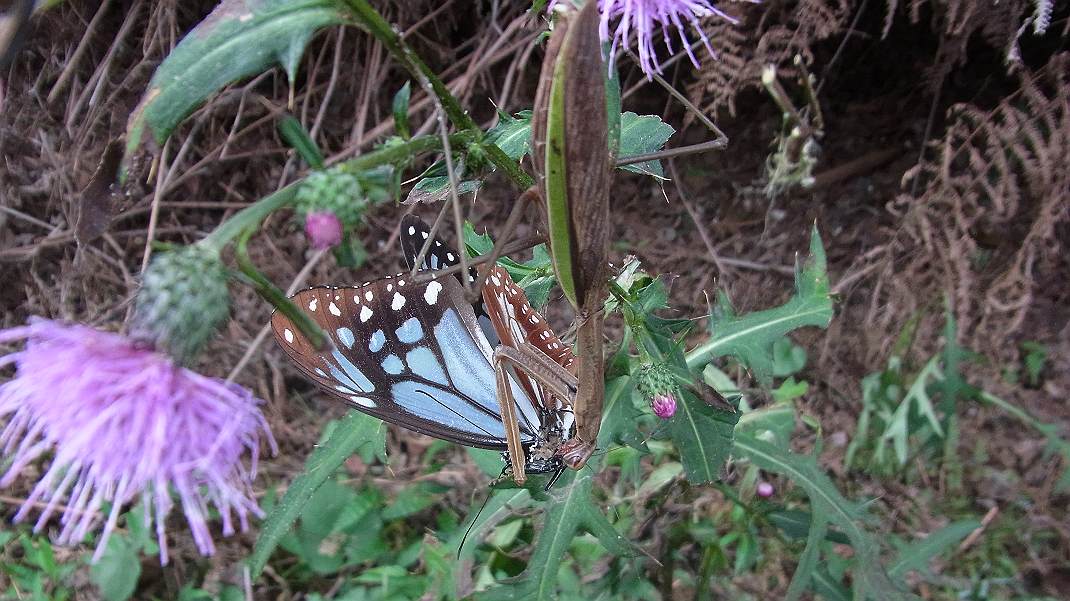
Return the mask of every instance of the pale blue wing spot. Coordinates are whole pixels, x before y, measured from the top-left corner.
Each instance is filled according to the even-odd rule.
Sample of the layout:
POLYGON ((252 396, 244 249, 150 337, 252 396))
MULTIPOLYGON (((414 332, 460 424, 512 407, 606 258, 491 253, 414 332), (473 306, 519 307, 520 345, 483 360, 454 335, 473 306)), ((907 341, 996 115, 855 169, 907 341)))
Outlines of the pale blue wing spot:
POLYGON ((382 367, 388 373, 394 375, 400 374, 404 369, 404 365, 400 358, 390 353, 383 362, 382 367))
POLYGON ((346 327, 337 327, 336 333, 339 339, 346 347, 351 349, 356 341, 352 330, 346 327))
POLYGON ((380 351, 385 343, 386 339, 383 330, 376 330, 372 335, 369 342, 369 350, 374 353, 380 351))
POLYGON ((339 391, 344 393, 351 394, 358 391, 353 390, 348 386, 341 384, 333 386, 335 389, 339 391))
POLYGON ((413 373, 428 380, 445 387, 449 387, 449 382, 439 362, 433 353, 427 347, 417 347, 410 351, 406 356, 406 362, 413 373))
POLYGON ((315 373, 321 377, 327 378, 327 373, 323 371, 323 370, 319 368, 315 368, 315 373))
MULTIPOLYGON (((505 439, 504 426, 500 420, 479 410, 464 399, 449 391, 432 388, 410 381, 403 381, 394 385, 391 390, 394 401, 409 413, 452 429, 477 435, 495 438, 501 441, 505 439)), ((523 443, 533 440, 530 435, 526 437, 522 435, 523 443)))
MULTIPOLYGON (((442 319, 435 328, 434 335, 441 349, 449 375, 456 389, 486 409, 500 416, 501 412, 496 393, 496 382, 493 368, 476 342, 461 323, 455 310, 449 309, 443 315, 442 319)), ((521 414, 521 430, 537 431, 540 423, 537 411, 527 395, 510 375, 509 384, 518 409, 521 414)))
POLYGON ((395 333, 398 339, 402 342, 412 344, 423 338, 423 331, 420 322, 415 316, 407 320, 397 329, 395 333))
POLYGON ((371 381, 350 361, 338 350, 333 350, 332 356, 341 368, 341 370, 329 364, 328 366, 331 371, 334 378, 340 382, 344 383, 346 379, 353 383, 359 392, 373 392, 375 388, 371 381))

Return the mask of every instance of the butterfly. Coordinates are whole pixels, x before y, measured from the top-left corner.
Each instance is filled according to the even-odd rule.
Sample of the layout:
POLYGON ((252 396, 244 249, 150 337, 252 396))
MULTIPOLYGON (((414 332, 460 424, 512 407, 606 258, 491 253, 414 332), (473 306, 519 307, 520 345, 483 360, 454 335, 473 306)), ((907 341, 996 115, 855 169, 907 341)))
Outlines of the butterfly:
MULTIPOLYGON (((429 281, 403 273, 354 286, 308 288, 290 299, 323 329, 332 342, 327 350, 317 350, 282 312, 274 312, 271 326, 279 344, 307 377, 329 394, 383 420, 448 441, 507 452, 507 469, 519 484, 529 473, 561 473, 565 466, 580 466, 593 449, 574 440, 575 422, 569 400, 575 393, 575 378, 570 370, 571 350, 554 335, 543 317, 537 314, 504 269, 495 267, 488 272, 478 309, 466 301, 460 279, 447 275, 429 281), (476 317, 479 309, 502 344, 492 345, 476 317)), ((424 222, 407 220, 403 224, 403 246, 410 264, 429 230, 424 222)), ((456 252, 436 238, 423 264, 429 267, 444 267, 456 262, 456 252)), ((472 272, 461 277, 478 278, 472 272)))

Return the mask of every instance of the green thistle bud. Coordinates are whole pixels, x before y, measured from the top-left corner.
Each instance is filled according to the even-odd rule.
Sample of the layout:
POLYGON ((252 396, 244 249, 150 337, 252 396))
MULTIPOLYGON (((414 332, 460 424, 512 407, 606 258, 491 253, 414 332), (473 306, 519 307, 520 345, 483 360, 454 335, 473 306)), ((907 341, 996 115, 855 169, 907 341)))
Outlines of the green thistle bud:
POLYGON ((347 226, 353 225, 359 221, 368 205, 365 189, 358 177, 339 168, 334 168, 313 172, 301 184, 297 192, 296 207, 298 214, 303 220, 311 213, 329 212, 334 214, 347 226))
POLYGON ((156 255, 143 275, 141 287, 137 294, 129 331, 130 337, 169 354, 180 364, 189 364, 203 346, 229 317, 229 294, 227 286, 227 271, 217 251, 192 244, 156 255))
POLYGON ((636 372, 636 381, 638 390, 645 398, 650 399, 673 392, 677 387, 676 379, 668 367, 661 363, 646 363, 636 372))

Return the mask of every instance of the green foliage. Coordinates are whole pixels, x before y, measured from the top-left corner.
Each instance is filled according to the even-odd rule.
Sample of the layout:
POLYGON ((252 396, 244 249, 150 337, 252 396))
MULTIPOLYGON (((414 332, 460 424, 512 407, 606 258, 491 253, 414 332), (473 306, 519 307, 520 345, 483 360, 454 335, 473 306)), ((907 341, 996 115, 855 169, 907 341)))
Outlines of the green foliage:
POLYGON ((795 455, 786 450, 743 433, 736 433, 734 452, 764 470, 785 475, 806 492, 811 504, 811 522, 804 557, 808 564, 797 569, 790 589, 798 595, 809 586, 817 561, 815 546, 825 538, 827 527, 831 524, 840 529, 850 541, 854 554, 853 584, 855 598, 898 599, 914 598, 895 586, 879 561, 879 542, 862 526, 867 520, 862 505, 846 500, 819 466, 814 457, 795 455))
POLYGON ((367 458, 376 457, 385 458, 385 425, 379 420, 361 412, 351 411, 347 416, 327 429, 324 434, 325 442, 316 448, 307 461, 305 471, 291 483, 280 503, 270 511, 264 522, 249 562, 251 573, 255 576, 259 575, 275 548, 301 514, 318 489, 348 457, 359 451, 367 458))
MULTIPOLYGON (((619 155, 623 158, 651 153, 662 149, 671 136, 675 133, 675 129, 657 116, 652 115, 640 116, 630 111, 623 113, 620 117, 620 140, 619 155)), ((621 166, 621 169, 634 173, 651 176, 660 180, 665 180, 664 170, 659 159, 621 166)))
POLYGON ((301 158, 312 168, 316 170, 322 170, 325 166, 325 160, 320 150, 310 134, 296 118, 287 114, 278 123, 278 128, 280 135, 287 144, 296 151, 301 158))
POLYGON ((53 547, 45 536, 31 535, 20 528, 19 531, 0 530, 0 546, 3 550, 3 554, 0 558, 0 574, 6 575, 6 586, 2 590, 4 599, 31 599, 35 601, 65 601, 73 598, 73 591, 67 581, 76 567, 74 563, 57 563, 53 547))
POLYGON ((404 139, 411 139, 411 129, 408 116, 411 92, 411 82, 407 81, 393 97, 392 107, 395 129, 400 137, 404 139))
POLYGON ((254 2, 246 0, 222 0, 208 17, 187 34, 157 69, 146 92, 127 125, 127 158, 141 146, 147 128, 157 144, 163 144, 177 125, 213 94, 229 83, 258 73, 275 64, 280 64, 293 81, 304 48, 314 33, 323 27, 343 23, 346 19, 335 2, 328 0, 261 0, 254 2))
MULTIPOLYGON (((550 260, 549 252, 543 243, 532 249, 533 258, 523 264, 507 257, 500 257, 496 263, 506 269, 510 276, 525 292, 531 305, 537 309, 545 305, 556 280, 550 260)), ((477 234, 471 223, 466 222, 464 232, 466 249, 471 257, 490 253, 495 242, 486 234, 477 234)))
MULTIPOLYGON (((619 138, 619 159, 626 159, 630 156, 652 153, 662 149, 675 130, 657 116, 651 115, 641 116, 629 112, 618 115, 616 120, 610 120, 611 141, 619 138), (618 137, 613 137, 613 131, 619 132, 618 137)), ((524 110, 513 115, 500 111, 498 123, 486 132, 486 139, 494 143, 511 159, 520 160, 531 151, 531 110, 524 110)), ((438 161, 425 170, 409 193, 408 201, 424 203, 436 202, 447 198, 449 182, 445 161, 438 161)), ((482 179, 487 175, 485 171, 469 166, 464 156, 458 156, 453 163, 461 179, 458 183, 458 194, 474 192, 482 187, 482 179)), ((660 161, 649 161, 641 163, 621 166, 622 170, 664 179, 664 173, 660 161)))
POLYGON ((827 327, 833 314, 825 254, 816 226, 812 231, 809 256, 803 265, 796 265, 795 295, 784 304, 776 308, 738 316, 726 295, 720 293, 716 307, 709 318, 710 339, 686 354, 687 365, 697 368, 720 356, 731 355, 741 360, 762 383, 769 383, 774 371, 774 344, 790 331, 805 326, 827 327))
POLYGON ((102 597, 107 601, 125 601, 131 598, 136 588, 141 571, 141 566, 138 553, 137 545, 126 536, 117 533, 109 538, 106 549, 98 562, 90 566, 90 577, 92 581, 98 588, 102 597))

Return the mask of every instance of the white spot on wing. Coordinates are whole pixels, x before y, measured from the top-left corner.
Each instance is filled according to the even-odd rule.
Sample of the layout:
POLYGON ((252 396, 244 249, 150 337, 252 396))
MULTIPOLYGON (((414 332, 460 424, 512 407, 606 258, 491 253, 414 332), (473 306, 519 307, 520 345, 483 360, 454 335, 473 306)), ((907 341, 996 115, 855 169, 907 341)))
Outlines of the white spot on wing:
POLYGON ((293 343, 294 341, 294 335, 292 331, 290 329, 286 328, 285 330, 284 328, 284 336, 285 340, 289 343, 293 343))
POLYGON ((332 314, 336 316, 341 316, 341 312, 337 305, 333 302, 332 301, 329 305, 329 309, 332 314))
POLYGON ((433 281, 428 284, 424 294, 424 298, 428 305, 436 305, 439 293, 443 287, 441 283, 437 281, 433 281))
POLYGON ((406 301, 404 296, 397 292, 396 291, 392 300, 391 308, 396 311, 400 310, 404 306, 406 301))
POLYGON ((373 311, 367 306, 362 306, 359 316, 362 323, 367 322, 373 315, 373 311))
POLYGON ((408 233, 410 236, 415 235, 415 231, 416 231, 414 226, 410 225, 408 229, 408 233))
POLYGON ((355 396, 350 396, 350 400, 356 404, 366 408, 376 408, 376 403, 370 399, 365 397, 355 396))
POLYGON ((313 297, 310 301, 308 305, 309 310, 313 312, 317 310, 318 297, 313 297))
POLYGON ((374 296, 373 297, 373 292, 369 290, 370 291, 366 291, 365 295, 365 299, 369 301, 372 301, 374 296))

